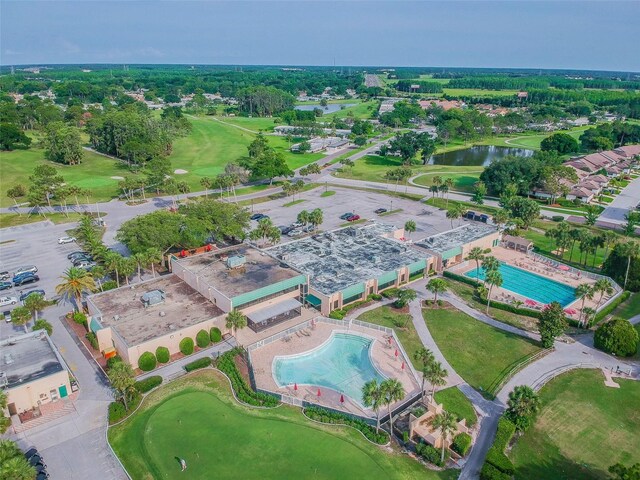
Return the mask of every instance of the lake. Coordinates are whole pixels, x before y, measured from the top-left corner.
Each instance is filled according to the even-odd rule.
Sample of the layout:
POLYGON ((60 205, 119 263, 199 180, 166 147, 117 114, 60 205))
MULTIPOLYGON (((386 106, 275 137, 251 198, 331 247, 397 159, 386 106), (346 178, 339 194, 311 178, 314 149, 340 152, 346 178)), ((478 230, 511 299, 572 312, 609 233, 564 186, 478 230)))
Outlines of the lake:
POLYGON ((327 106, 323 107, 318 104, 311 104, 297 105, 294 107, 296 110, 307 111, 312 111, 317 108, 322 110, 324 114, 334 113, 342 109, 342 107, 346 108, 351 107, 357 104, 343 103, 338 104, 328 104, 327 106))
POLYGON ((505 157, 511 155, 526 157, 533 155, 534 151, 528 149, 493 146, 474 146, 474 147, 433 155, 427 164, 434 165, 465 166, 486 166, 494 161, 505 157))

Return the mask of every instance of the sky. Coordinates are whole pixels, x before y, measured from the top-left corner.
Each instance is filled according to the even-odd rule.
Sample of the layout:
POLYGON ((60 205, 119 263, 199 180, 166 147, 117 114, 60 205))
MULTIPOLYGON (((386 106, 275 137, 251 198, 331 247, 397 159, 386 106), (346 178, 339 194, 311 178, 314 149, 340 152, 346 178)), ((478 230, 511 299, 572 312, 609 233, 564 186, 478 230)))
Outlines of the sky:
POLYGON ((0 4, 0 61, 1 65, 107 63, 271 65, 406 66, 588 69, 640 72, 640 1, 477 1, 308 1, 152 1, 52 1, 2 0, 0 4))

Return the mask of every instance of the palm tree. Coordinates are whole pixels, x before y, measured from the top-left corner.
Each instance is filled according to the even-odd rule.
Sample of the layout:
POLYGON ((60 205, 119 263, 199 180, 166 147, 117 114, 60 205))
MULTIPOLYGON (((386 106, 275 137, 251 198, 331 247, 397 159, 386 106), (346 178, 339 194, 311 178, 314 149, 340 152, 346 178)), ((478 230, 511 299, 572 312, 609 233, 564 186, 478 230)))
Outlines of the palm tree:
POLYGON ((205 197, 208 197, 208 194, 210 189, 213 184, 213 180, 209 177, 204 177, 200 179, 200 184, 205 190, 205 197))
POLYGON ((32 331, 43 330, 45 330, 49 336, 51 336, 53 329, 52 325, 47 321, 44 319, 39 319, 34 322, 34 326, 32 327, 32 331))
MULTIPOLYGON (((8 402, 7 399, 7 395, 4 390, 0 389, 0 434, 4 434, 8 428, 11 424, 11 418, 5 416, 4 412, 7 407, 8 402)), ((15 443, 8 440, 4 440, 0 439, 0 466, 7 459, 12 457, 6 449, 11 447, 7 442, 13 443, 15 447, 15 443)), ((21 450, 18 450, 16 445, 16 449, 19 455, 21 450)))
POLYGON ((438 278, 432 278, 428 283, 425 288, 430 292, 434 293, 434 307, 436 306, 438 294, 446 291, 448 287, 447 283, 444 279, 438 278))
POLYGON ((597 280, 593 286, 594 293, 600 293, 599 299, 595 308, 597 312, 600 305, 605 294, 611 295, 614 293, 614 289, 608 279, 604 278, 600 278, 602 279, 597 280))
POLYGON ((596 310, 590 307, 586 307, 580 312, 584 315, 583 320, 584 318, 584 324, 588 326, 590 322, 590 321, 595 314, 596 310))
POLYGON ((382 384, 379 384, 376 379, 370 381, 365 383, 362 388, 362 397, 364 406, 372 409, 376 415, 376 431, 379 432, 380 420, 379 410, 384 405, 384 393, 382 389, 382 384))
POLYGON ((470 250, 468 257, 468 260, 474 260, 476 263, 476 279, 479 279, 480 263, 480 261, 484 260, 485 256, 483 252, 483 249, 479 247, 475 247, 470 250))
POLYGON ((91 270, 91 275, 96 283, 101 292, 103 291, 103 286, 102 281, 104 278, 106 274, 104 267, 100 265, 95 265, 91 270))
POLYGON ((310 214, 307 210, 303 210, 298 213, 297 217, 297 221, 301 223, 305 226, 309 223, 310 223, 310 214))
POLYGON ((154 279, 156 276, 155 265, 161 263, 163 259, 162 253, 160 249, 153 247, 145 250, 146 259, 146 263, 151 266, 152 272, 154 279))
POLYGON ((575 294, 577 298, 581 298, 582 302, 581 309, 578 321, 579 324, 581 324, 582 316, 586 300, 589 299, 589 300, 593 299, 594 293, 593 287, 588 284, 584 283, 577 286, 575 290, 575 294))
POLYGON ((11 311, 11 320, 14 325, 19 326, 23 326, 26 333, 28 328, 26 327, 27 323, 31 320, 32 315, 29 309, 23 306, 19 306, 11 311))
POLYGON ((226 327, 232 330, 232 335, 235 336, 236 330, 241 329, 247 326, 247 318, 243 313, 236 309, 235 309, 228 313, 226 321, 226 327))
POLYGON ((116 283, 118 288, 120 287, 120 277, 119 273, 121 262, 122 256, 118 253, 114 251, 108 251, 104 257, 104 263, 106 270, 115 274, 116 283))
POLYGON ((508 402, 508 407, 505 414, 516 426, 518 430, 523 431, 529 427, 540 408, 540 400, 538 394, 530 387, 526 385, 515 386, 513 391, 509 393, 508 402))
POLYGON ((136 268, 136 262, 134 258, 120 256, 119 263, 119 269, 120 273, 125 277, 126 284, 129 285, 130 276, 135 272, 136 268))
POLYGON ((314 230, 317 230, 318 225, 322 224, 323 220, 323 213, 322 209, 318 208, 316 208, 309 213, 309 223, 313 224, 314 230))
POLYGON ((417 227, 416 222, 412 220, 409 220, 405 222, 404 228, 405 232, 412 233, 416 231, 417 227))
POLYGON ((387 405, 389 414, 390 432, 393 436, 393 421, 391 409, 392 404, 401 400, 405 397, 405 393, 404 388, 399 380, 390 378, 383 381, 380 386, 383 392, 383 404, 387 405))
POLYGON ((134 373, 131 367, 128 363, 121 361, 122 362, 117 362, 108 369, 108 377, 111 384, 116 393, 123 401, 126 410, 128 410, 128 398, 135 389, 135 382, 134 373))
POLYGON ((46 307, 50 304, 46 301, 43 295, 39 294, 31 294, 23 301, 24 305, 30 312, 33 316, 34 322, 38 322, 38 312, 42 311, 46 307))
POLYGON ((0 470, 0 477, 13 480, 33 480, 36 476, 36 470, 23 455, 21 455, 9 459, 2 463, 0 470))
POLYGON ((611 246, 615 245, 618 237, 617 234, 610 230, 605 230, 602 235, 602 239, 604 244, 605 251, 604 255, 603 262, 607 260, 609 249, 610 251, 611 246))
POLYGON ((451 207, 453 208, 447 210, 446 214, 446 218, 450 219, 451 225, 452 230, 453 228, 453 220, 461 218, 461 214, 459 209, 455 207, 451 207))
POLYGON ((56 286, 56 293, 62 295, 66 302, 73 299, 76 311, 80 311, 82 304, 82 297, 83 293, 93 292, 96 288, 95 282, 90 272, 76 267, 70 267, 61 278, 63 280, 62 283, 56 286))
POLYGON ((147 257, 145 253, 140 252, 135 254, 131 257, 135 263, 137 269, 138 281, 140 282, 142 281, 141 272, 142 274, 142 269, 146 266, 148 261, 147 257))
POLYGON ((444 190, 447 195, 445 207, 446 208, 448 207, 449 193, 449 191, 453 188, 454 184, 453 178, 449 177, 444 180, 444 185, 442 185, 446 187, 446 190, 444 190))
POLYGON ((442 440, 441 463, 444 463, 445 452, 447 441, 451 436, 457 432, 457 417, 450 412, 444 411, 442 413, 438 414, 433 418, 432 425, 435 429, 440 431, 442 440))
POLYGON ((432 182, 437 188, 437 190, 435 191, 439 192, 440 191, 440 187, 443 183, 443 179, 441 176, 437 175, 436 174, 433 178, 432 182))
POLYGON ((435 400, 434 399, 435 391, 436 387, 446 385, 446 379, 448 375, 447 371, 440 362, 434 361, 428 370, 423 372, 427 380, 432 386, 431 401, 435 400))
MULTIPOLYGON (((402 308, 412 301, 417 298, 417 294, 415 290, 411 289, 403 289, 398 291, 396 300, 393 305, 397 308, 402 308)), ((406 327, 406 321, 405 324, 406 327)))
POLYGON ((627 258, 627 265, 623 287, 623 290, 626 289, 631 263, 632 258, 640 256, 640 243, 633 241, 627 241, 623 246, 623 253, 627 258))
POLYGON ((486 256, 483 260, 482 265, 482 269, 487 273, 490 271, 498 271, 500 266, 500 262, 499 261, 496 257, 490 256, 486 256))
POLYGON ((421 362, 422 366, 421 370, 423 374, 422 379, 422 384, 421 389, 422 393, 421 400, 424 400, 425 389, 426 373, 431 367, 434 362, 435 362, 435 358, 431 350, 422 347, 414 353, 414 360, 421 362))
POLYGON ((487 293, 487 304, 486 313, 488 314, 489 312, 491 293, 494 286, 499 287, 502 285, 503 281, 502 275, 499 271, 495 270, 491 270, 487 272, 485 281, 489 285, 489 289, 487 293))

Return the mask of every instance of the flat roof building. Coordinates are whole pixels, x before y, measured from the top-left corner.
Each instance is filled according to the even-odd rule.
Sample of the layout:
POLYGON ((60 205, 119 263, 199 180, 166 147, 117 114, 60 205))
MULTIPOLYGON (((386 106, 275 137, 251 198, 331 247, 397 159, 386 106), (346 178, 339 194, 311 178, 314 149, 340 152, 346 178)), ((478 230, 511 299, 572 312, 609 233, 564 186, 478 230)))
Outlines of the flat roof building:
POLYGON ((70 377, 65 363, 45 331, 40 330, 5 340, 0 343, 0 388, 5 389, 7 394, 7 409, 10 415, 20 414, 33 409, 37 409, 42 405, 67 397, 71 392, 70 377))
POLYGON ((389 225, 374 223, 364 226, 343 228, 327 232, 269 248, 266 252, 309 276, 309 294, 306 298, 307 302, 320 309, 323 314, 347 304, 364 298, 368 295, 409 281, 410 277, 422 276, 427 271, 432 256, 422 251, 415 250, 398 239, 404 236, 404 231, 389 225))

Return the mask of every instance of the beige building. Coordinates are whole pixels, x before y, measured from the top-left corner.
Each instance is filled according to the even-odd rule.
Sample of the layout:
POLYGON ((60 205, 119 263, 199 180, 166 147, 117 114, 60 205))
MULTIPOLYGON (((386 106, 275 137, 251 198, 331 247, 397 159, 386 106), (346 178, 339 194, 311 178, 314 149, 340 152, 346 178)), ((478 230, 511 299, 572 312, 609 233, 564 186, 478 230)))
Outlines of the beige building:
POLYGON ((495 226, 486 224, 479 222, 472 222, 463 225, 454 229, 432 236, 416 242, 416 246, 424 249, 435 256, 435 270, 441 272, 447 268, 460 263, 466 259, 469 253, 473 248, 478 247, 484 250, 494 248, 500 244, 500 233, 495 226))
POLYGON ((39 330, 0 342, 0 387, 7 393, 7 410, 10 415, 21 414, 30 410, 38 409, 42 405, 57 401, 70 395, 72 391, 69 372, 67 366, 45 331, 39 330))
POLYGON ((444 443, 445 448, 450 448, 453 438, 460 433, 469 433, 469 429, 466 425, 466 419, 457 422, 455 433, 449 437, 443 438, 440 431, 433 426, 433 421, 436 416, 444 412, 443 405, 428 400, 423 403, 426 408, 426 412, 419 417, 410 414, 409 421, 409 438, 416 441, 421 439, 438 449, 442 448, 444 443))

